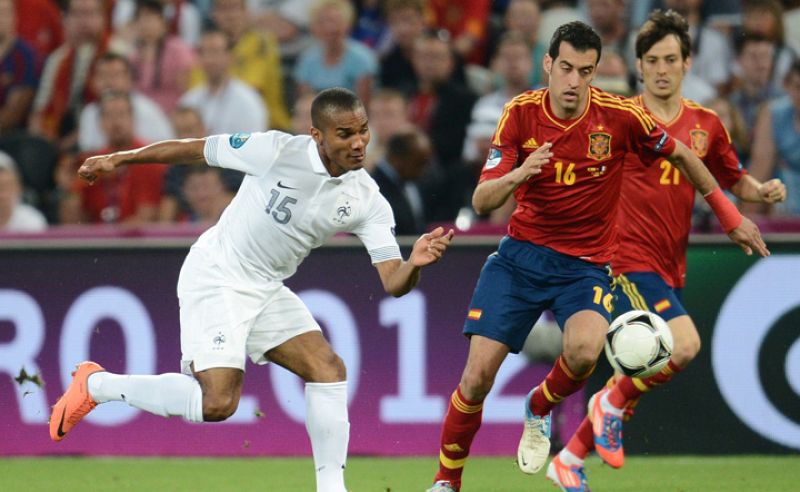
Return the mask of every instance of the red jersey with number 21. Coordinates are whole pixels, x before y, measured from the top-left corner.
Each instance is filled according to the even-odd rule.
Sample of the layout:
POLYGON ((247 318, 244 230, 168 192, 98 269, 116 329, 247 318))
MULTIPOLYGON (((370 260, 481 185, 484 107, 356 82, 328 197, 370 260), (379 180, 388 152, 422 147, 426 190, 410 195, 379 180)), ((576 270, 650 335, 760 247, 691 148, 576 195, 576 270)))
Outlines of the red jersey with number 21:
POLYGON ((490 152, 479 181, 500 178, 522 163, 530 154, 546 142, 551 142, 553 156, 540 172, 514 191, 517 206, 510 219, 508 232, 511 237, 548 247, 561 253, 599 264, 609 263, 616 250, 618 243, 616 219, 621 187, 624 155, 629 152, 642 155, 645 162, 674 152, 675 142, 642 108, 623 98, 591 87, 587 106, 581 117, 562 121, 551 112, 548 89, 524 92, 507 103, 494 135, 490 152))
MULTIPOLYGON (((620 249, 612 261, 613 273, 655 272, 674 289, 685 286, 686 254, 695 194, 694 188, 671 163, 663 159, 656 159, 654 166, 635 155, 627 155, 625 163, 625 177, 622 188, 618 219, 620 231, 620 249)), ((672 137, 686 144, 706 165, 723 188, 729 188, 746 174, 739 161, 729 135, 716 114, 692 101, 683 99, 679 113, 672 121, 662 123, 672 137)), ((643 107, 641 95, 632 101, 643 107)))

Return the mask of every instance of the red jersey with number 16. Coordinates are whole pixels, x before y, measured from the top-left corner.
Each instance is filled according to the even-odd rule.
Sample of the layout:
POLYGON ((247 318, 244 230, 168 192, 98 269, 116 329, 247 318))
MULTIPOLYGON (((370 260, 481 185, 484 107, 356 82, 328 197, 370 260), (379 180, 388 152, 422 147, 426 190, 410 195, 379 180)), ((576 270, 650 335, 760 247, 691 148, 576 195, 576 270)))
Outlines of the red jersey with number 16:
MULTIPOLYGON (((656 272, 670 287, 679 288, 685 286, 686 254, 695 194, 694 188, 680 172, 666 160, 656 159, 654 163, 644 162, 637 155, 627 155, 625 162, 625 176, 622 187, 618 219, 620 231, 620 248, 612 261, 613 273, 656 272)), ((679 114, 671 122, 660 122, 674 138, 686 144, 706 165, 723 188, 729 188, 746 174, 739 161, 729 135, 716 114, 692 101, 683 99, 679 114)), ((631 101, 644 108, 642 97, 638 96, 631 101)))
POLYGON ((669 155, 674 151, 675 143, 663 129, 640 107, 625 99, 592 87, 584 114, 575 119, 561 120, 551 112, 548 89, 524 92, 507 103, 494 135, 490 152, 479 181, 499 178, 518 166, 534 151, 546 142, 551 142, 553 156, 540 172, 514 191, 517 206, 510 219, 508 232, 511 237, 548 247, 564 254, 600 264, 609 263, 618 246, 616 219, 622 181, 623 160, 626 153, 631 152, 642 155, 645 161, 669 155))

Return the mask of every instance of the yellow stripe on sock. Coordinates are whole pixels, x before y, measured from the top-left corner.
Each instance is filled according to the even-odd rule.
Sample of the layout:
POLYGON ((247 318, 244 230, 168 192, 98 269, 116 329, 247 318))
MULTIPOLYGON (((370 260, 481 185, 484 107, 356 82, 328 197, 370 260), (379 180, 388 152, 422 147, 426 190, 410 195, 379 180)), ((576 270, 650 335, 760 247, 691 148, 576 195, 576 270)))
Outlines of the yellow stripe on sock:
POLYGON ((455 409, 462 413, 467 414, 471 414, 476 413, 481 411, 483 406, 483 402, 477 403, 479 404, 469 405, 459 398, 457 390, 451 395, 451 403, 455 409))
POLYGON ((456 469, 463 468, 466 462, 466 458, 458 459, 451 459, 444 455, 443 451, 440 450, 440 463, 445 467, 449 469, 456 469))
POLYGON ((644 383, 640 378, 631 378, 634 385, 638 389, 643 392, 649 392, 651 388, 644 383))
POLYGON ((547 383, 545 381, 541 386, 543 392, 546 399, 552 403, 559 403, 565 398, 558 395, 550 392, 547 387, 547 383))

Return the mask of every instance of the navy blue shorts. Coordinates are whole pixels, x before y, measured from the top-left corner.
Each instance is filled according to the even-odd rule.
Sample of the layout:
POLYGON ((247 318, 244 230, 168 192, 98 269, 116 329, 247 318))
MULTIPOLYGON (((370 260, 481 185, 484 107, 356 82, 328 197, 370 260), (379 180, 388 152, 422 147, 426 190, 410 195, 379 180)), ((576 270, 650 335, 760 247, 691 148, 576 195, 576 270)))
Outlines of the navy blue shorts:
POLYGON ((468 336, 476 334, 507 344, 513 354, 520 351, 531 329, 544 310, 551 309, 562 331, 567 318, 583 309, 596 311, 610 321, 613 299, 609 269, 555 251, 549 248, 518 240, 506 236, 501 240, 497 252, 490 255, 483 267, 471 301, 463 333, 468 336))
POLYGON ((687 313, 681 302, 682 289, 675 289, 670 286, 657 274, 653 272, 634 272, 617 275, 614 280, 614 312, 615 316, 634 309, 654 312, 667 321, 687 313))

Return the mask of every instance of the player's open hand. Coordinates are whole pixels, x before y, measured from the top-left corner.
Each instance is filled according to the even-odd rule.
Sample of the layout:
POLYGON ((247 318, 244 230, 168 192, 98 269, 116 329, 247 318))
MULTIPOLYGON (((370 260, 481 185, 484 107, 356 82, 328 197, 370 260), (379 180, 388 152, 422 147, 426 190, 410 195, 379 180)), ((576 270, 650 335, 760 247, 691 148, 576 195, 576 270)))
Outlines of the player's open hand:
POLYGON ((91 184, 93 184, 100 174, 112 172, 116 167, 115 158, 115 154, 109 154, 107 155, 100 155, 91 157, 85 160, 78 170, 78 176, 91 184))
POLYGON ((749 257, 754 251, 763 257, 769 256, 770 254, 757 226, 747 217, 743 217, 742 223, 728 234, 732 241, 739 245, 749 257))
POLYGON ((771 204, 785 201, 787 194, 785 184, 780 179, 774 178, 760 185, 758 189, 758 192, 763 202, 771 204))
POLYGON ((409 260, 414 267, 423 267, 436 262, 440 260, 450 243, 454 235, 453 229, 450 229, 445 235, 444 228, 440 226, 428 233, 421 236, 414 244, 409 260))
POLYGON ((519 184, 523 183, 532 177, 542 172, 542 168, 545 164, 549 163, 550 159, 553 155, 551 151, 552 143, 546 142, 527 157, 519 167, 515 170, 518 175, 517 183, 519 184))

